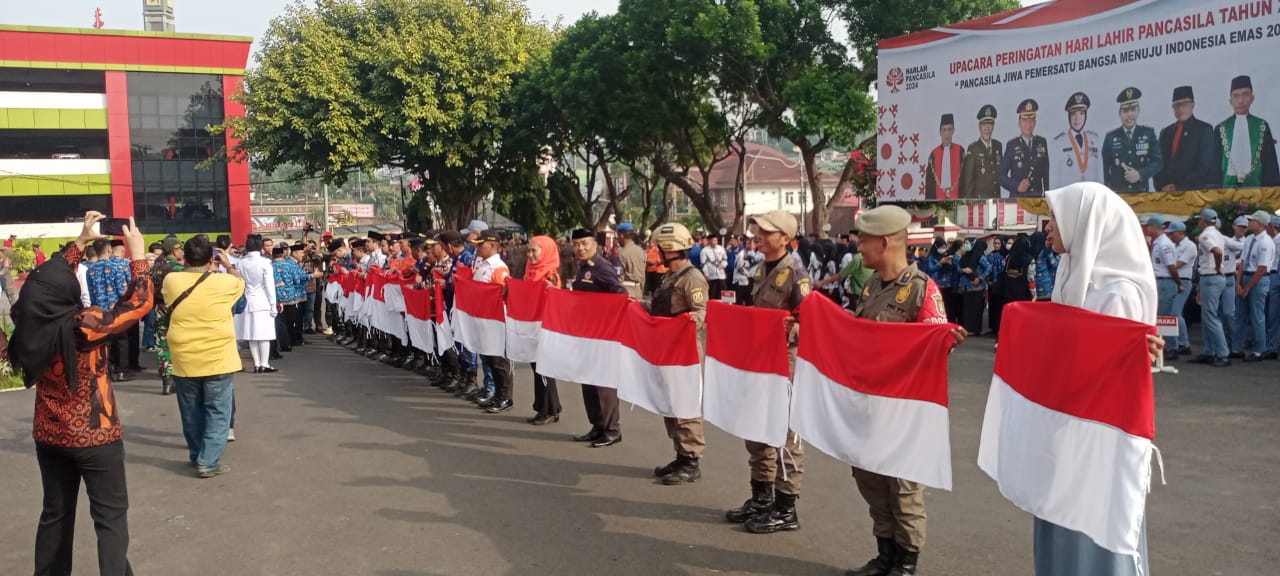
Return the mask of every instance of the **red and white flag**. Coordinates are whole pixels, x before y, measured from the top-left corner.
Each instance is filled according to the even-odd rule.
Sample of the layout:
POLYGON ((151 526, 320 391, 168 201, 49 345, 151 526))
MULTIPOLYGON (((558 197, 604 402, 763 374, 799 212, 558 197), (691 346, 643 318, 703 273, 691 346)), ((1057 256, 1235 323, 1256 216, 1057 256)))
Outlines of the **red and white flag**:
POLYGON ((537 361, 538 335, 541 329, 544 297, 547 290, 547 282, 534 282, 508 278, 506 282, 507 290, 507 300, 505 325, 506 333, 506 356, 514 362, 533 362, 537 361))
POLYGON ((1154 333, 1154 327, 1069 306, 1047 303, 1016 303, 1004 308, 994 374, 985 413, 978 461, 979 467, 996 481, 1002 494, 1018 507, 1042 519, 1086 535, 1099 546, 1117 554, 1137 554, 1147 495, 1151 483, 1154 428, 1154 399, 1146 336, 1154 333))
POLYGON ((405 318, 410 345, 423 352, 431 353, 435 351, 434 328, 431 318, 429 290, 425 289, 417 289, 407 287, 403 288, 406 311, 405 318))
POLYGON ((407 339, 407 334, 404 316, 406 312, 402 285, 395 277, 387 276, 383 291, 382 326, 381 330, 403 342, 407 339))
POLYGON ((785 320, 789 315, 787 311, 735 306, 712 300, 707 303, 706 321, 707 345, 704 369, 704 419, 738 437, 778 447, 785 445, 788 428, 789 412, 790 365, 785 320))
MULTIPOLYGON (((452 326, 445 303, 442 284, 436 283, 434 286, 432 318, 434 325, 434 333, 437 354, 443 354, 455 345, 452 326)), ((433 271, 433 277, 438 280, 443 280, 444 276, 439 271, 433 271)))
POLYGON ((501 356, 505 354, 505 309, 502 297, 503 285, 473 281, 469 276, 458 275, 455 279, 455 307, 452 321, 458 339, 468 349, 478 354, 490 356, 501 356))
POLYGON ((627 328, 628 307, 629 301, 625 295, 617 294, 577 292, 557 289, 545 291, 542 320, 537 353, 538 372, 544 376, 574 382, 610 388, 618 388, 619 367, 624 365, 625 355, 622 332, 627 328))
POLYGON ((791 427, 803 440, 848 465, 950 491, 952 485, 948 405, 947 359, 954 340, 951 331, 955 326, 941 323, 882 323, 854 317, 825 297, 809 295, 800 306, 800 341, 793 386, 791 427))
POLYGON ((662 416, 688 419, 702 416, 702 373, 699 359, 696 325, 690 315, 684 314, 674 317, 654 317, 639 303, 631 302, 627 309, 626 329, 622 331, 624 363, 619 366, 618 385, 618 397, 662 416))

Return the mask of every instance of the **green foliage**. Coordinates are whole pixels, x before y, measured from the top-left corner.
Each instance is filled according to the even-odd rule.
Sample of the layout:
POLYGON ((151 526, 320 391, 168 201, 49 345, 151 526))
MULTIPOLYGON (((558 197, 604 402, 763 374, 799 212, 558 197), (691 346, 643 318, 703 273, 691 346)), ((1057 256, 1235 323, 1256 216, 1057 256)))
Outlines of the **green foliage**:
POLYGON ((19 370, 15 368, 5 361, 0 361, 0 391, 12 389, 22 388, 24 385, 22 374, 19 370))
MULTIPOLYGON (((246 75, 245 117, 231 120, 230 127, 243 139, 234 154, 249 155, 266 173, 286 164, 296 164, 303 174, 322 174, 326 181, 343 184, 351 167, 369 171, 381 166, 397 166, 424 177, 424 188, 452 224, 474 215, 477 201, 487 194, 501 148, 499 136, 509 121, 502 113, 514 76, 550 47, 552 32, 544 25, 529 22, 522 0, 321 0, 313 6, 299 2, 274 21, 261 41, 258 65, 246 75)), ((380 215, 393 213, 379 202, 380 215)), ((398 214, 399 197, 393 203, 398 214)))
MULTIPOLYGON (((10 266, 14 275, 29 271, 35 268, 35 253, 32 245, 34 241, 30 239, 20 239, 15 241, 13 248, 7 250, 8 257, 10 261, 10 266)), ((42 249, 47 255, 52 251, 50 247, 42 243, 42 249)))

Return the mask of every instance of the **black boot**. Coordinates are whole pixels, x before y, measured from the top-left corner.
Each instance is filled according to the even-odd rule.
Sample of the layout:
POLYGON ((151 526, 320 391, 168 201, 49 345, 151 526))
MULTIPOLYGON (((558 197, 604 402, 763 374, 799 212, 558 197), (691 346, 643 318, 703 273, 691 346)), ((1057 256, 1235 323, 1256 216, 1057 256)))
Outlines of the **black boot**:
POLYGON ((898 546, 897 551, 898 554, 893 569, 889 574, 891 576, 916 576, 919 552, 909 552, 898 546))
POLYGON ((725 515, 727 521, 734 523, 744 523, 756 515, 768 511, 775 501, 774 486, 772 482, 753 481, 751 481, 752 497, 745 501, 741 507, 727 511, 725 515))
POLYGON ((773 505, 766 513, 755 516, 745 523, 745 527, 748 532, 759 534, 767 534, 782 531, 795 530, 799 528, 798 515, 794 504, 799 496, 778 492, 773 505))
POLYGON ((698 459, 684 457, 680 457, 677 464, 670 473, 662 477, 662 484, 670 486, 678 485, 682 485, 694 482, 701 478, 701 474, 698 459))
POLYGON ((682 461, 682 457, 678 455, 675 459, 667 464, 659 467, 654 467, 654 476, 660 478, 661 478, 671 473, 682 461))
POLYGON ((846 572, 846 576, 887 576, 895 566, 899 549, 892 538, 877 538, 878 555, 861 567, 852 569, 846 572))

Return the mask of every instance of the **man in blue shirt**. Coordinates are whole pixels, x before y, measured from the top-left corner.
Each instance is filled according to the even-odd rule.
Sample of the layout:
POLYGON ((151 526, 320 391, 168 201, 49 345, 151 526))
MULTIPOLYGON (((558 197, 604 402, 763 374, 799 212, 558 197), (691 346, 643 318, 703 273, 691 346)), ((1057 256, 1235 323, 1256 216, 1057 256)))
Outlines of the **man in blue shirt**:
MULTIPOLYGON (((110 310, 124 294, 132 277, 129 260, 124 258, 125 246, 122 240, 99 239, 93 243, 95 251, 102 256, 99 260, 88 265, 86 278, 89 289, 91 305, 110 310)), ((136 324, 131 329, 111 340, 108 353, 112 379, 118 382, 132 380, 142 369, 140 365, 140 331, 136 324), (127 372, 123 366, 127 353, 127 372)))
POLYGON ((689 260, 693 267, 701 269, 701 252, 705 242, 704 236, 700 233, 694 233, 694 245, 689 252, 689 260))

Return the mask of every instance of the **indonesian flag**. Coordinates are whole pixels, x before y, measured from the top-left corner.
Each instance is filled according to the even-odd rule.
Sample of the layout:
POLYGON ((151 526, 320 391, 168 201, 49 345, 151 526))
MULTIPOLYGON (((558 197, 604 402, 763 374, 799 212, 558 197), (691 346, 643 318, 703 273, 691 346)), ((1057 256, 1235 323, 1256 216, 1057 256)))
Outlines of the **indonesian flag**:
POLYGON ((1128 320, 1052 303, 1018 303, 1005 306, 994 374, 984 418, 978 465, 998 483, 1001 493, 1016 506, 1044 520, 1084 534, 1101 547, 1116 554, 1137 555, 1146 497, 1151 481, 1154 428, 1154 399, 1146 338, 1155 328, 1128 320))
POLYGON ((800 305, 800 343, 796 361, 791 426, 798 435, 822 451, 851 466, 949 491, 952 486, 951 459, 949 436, 947 361, 954 339, 950 331, 956 327, 943 323, 884 323, 853 317, 826 297, 811 295, 800 305))
MULTIPOLYGON (((443 290, 443 286, 438 283, 434 285, 432 318, 434 325, 434 333, 437 353, 442 355, 455 345, 452 326, 449 315, 446 309, 443 290)), ((433 271, 433 277, 438 280, 443 280, 444 276, 438 271, 433 271)))
POLYGON ((547 282, 536 282, 514 279, 507 279, 506 284, 507 288, 506 327, 506 356, 514 362, 533 362, 537 361, 538 335, 541 329, 544 297, 547 290, 547 282))
POLYGON ((730 305, 714 300, 707 302, 706 318, 707 347, 704 369, 704 412, 706 420, 740 438, 779 447, 785 445, 788 428, 790 383, 789 356, 785 319, 790 315, 786 311, 730 305))
POLYGON ((702 375, 699 358, 696 324, 688 313, 673 317, 654 317, 638 302, 630 302, 627 309, 627 328, 619 335, 623 337, 623 363, 617 380, 619 398, 662 416, 687 419, 700 417, 702 413, 702 375))
POLYGON ((402 341, 407 339, 406 327, 404 318, 405 304, 402 285, 389 275, 383 287, 384 305, 381 312, 381 331, 402 341))
POLYGON ((430 297, 427 289, 416 289, 405 287, 404 292, 404 301, 406 309, 405 320, 409 342, 415 348, 421 351, 430 353, 434 351, 434 326, 431 320, 430 297))
POLYGON ((504 325, 505 315, 501 284, 482 283, 460 275, 455 278, 455 305, 453 322, 457 331, 456 335, 466 348, 478 354, 489 356, 501 356, 505 354, 506 329, 504 325))
POLYGON ((542 320, 537 353, 538 372, 547 377, 609 388, 618 388, 619 367, 624 365, 625 355, 622 336, 628 317, 628 297, 620 294, 577 292, 557 289, 545 291, 542 320))

